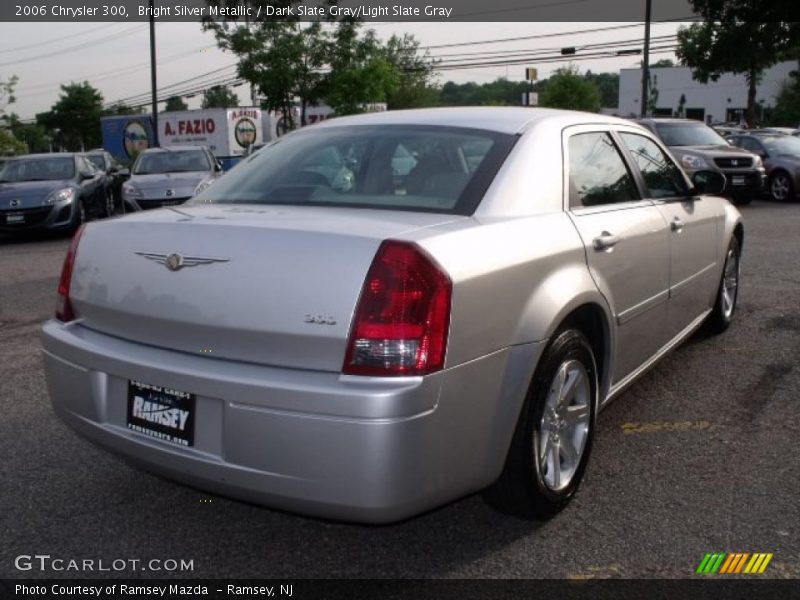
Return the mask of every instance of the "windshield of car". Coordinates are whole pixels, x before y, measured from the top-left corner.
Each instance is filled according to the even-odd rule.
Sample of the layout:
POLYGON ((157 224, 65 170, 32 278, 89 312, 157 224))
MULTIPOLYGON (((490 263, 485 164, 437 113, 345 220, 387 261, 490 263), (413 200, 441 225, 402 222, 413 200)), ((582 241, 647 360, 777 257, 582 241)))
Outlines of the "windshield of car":
POLYGON ((800 139, 790 136, 776 136, 774 137, 767 137, 761 138, 761 140, 770 155, 791 155, 800 156, 800 139))
POLYGON ((92 163, 97 169, 105 171, 105 165, 104 156, 97 154, 89 154, 91 155, 86 155, 86 159, 92 163))
POLYGON ((691 146, 714 145, 730 145, 720 135, 711 128, 701 123, 674 123, 666 124, 657 122, 656 127, 657 131, 663 142, 668 146, 691 146))
POLYGON ((332 127, 297 132, 279 139, 245 160, 217 183, 194 199, 192 203, 228 203, 339 206, 469 214, 473 212, 516 138, 512 136, 483 130, 434 126, 389 125, 383 126, 332 127))
POLYGON ((206 155, 202 150, 167 150, 140 154, 133 169, 133 174, 158 174, 165 173, 207 171, 211 168, 206 155))
POLYGON ((15 159, 10 160, 0 167, 0 182, 42 181, 68 179, 75 176, 75 166, 73 156, 52 158, 48 157, 37 158, 15 159))

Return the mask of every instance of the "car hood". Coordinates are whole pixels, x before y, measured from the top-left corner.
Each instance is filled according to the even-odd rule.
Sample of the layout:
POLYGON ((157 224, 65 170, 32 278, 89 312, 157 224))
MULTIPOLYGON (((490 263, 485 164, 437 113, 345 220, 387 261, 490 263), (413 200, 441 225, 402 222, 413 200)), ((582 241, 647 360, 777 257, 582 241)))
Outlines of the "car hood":
POLYGON ((800 156, 791 154, 782 154, 771 157, 773 162, 779 163, 783 165, 800 166, 800 156))
POLYGON ((58 190, 76 185, 71 179, 65 180, 31 181, 0 183, 0 210, 37 207, 42 205, 49 194, 58 190), (14 206, 10 205, 14 202, 14 206))
POLYGON ((752 156, 752 153, 742 148, 726 145, 699 145, 697 146, 669 146, 670 151, 677 154, 690 154, 707 157, 742 156, 752 156))

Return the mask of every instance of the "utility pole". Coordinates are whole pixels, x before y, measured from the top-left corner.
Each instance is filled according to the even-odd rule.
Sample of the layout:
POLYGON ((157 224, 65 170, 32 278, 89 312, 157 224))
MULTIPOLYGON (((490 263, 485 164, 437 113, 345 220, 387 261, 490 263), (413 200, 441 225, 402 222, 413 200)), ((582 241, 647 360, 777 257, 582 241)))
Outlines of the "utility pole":
POLYGON ((642 119, 647 116, 647 102, 649 79, 649 61, 650 39, 650 26, 652 6, 652 0, 646 0, 645 28, 644 47, 643 53, 642 72, 641 115, 642 119))
POLYGON ((155 25, 154 0, 149 0, 150 8, 150 46, 151 80, 152 112, 152 123, 154 138, 153 146, 158 148, 159 144, 157 85, 156 62, 155 25))

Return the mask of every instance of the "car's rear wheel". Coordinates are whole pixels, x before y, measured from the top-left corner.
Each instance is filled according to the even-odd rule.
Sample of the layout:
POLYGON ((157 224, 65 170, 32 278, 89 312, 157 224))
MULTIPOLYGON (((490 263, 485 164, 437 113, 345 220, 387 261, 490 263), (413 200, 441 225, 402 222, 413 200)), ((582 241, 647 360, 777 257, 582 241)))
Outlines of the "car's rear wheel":
POLYGON ((729 327, 734 317, 738 295, 740 276, 740 269, 741 247, 737 237, 733 236, 729 245, 714 307, 708 321, 711 332, 720 333, 729 327))
POLYGON ((771 175, 769 182, 769 189, 772 199, 779 202, 784 202, 792 200, 794 197, 794 187, 790 177, 786 172, 778 171, 771 175))
POLYGON ((523 407, 501 478, 485 493, 486 500, 498 510, 526 518, 544 519, 554 515, 567 505, 579 487, 588 461, 592 442, 598 390, 598 380, 593 352, 585 336, 579 330, 569 329, 558 334, 548 347, 538 365, 523 407))

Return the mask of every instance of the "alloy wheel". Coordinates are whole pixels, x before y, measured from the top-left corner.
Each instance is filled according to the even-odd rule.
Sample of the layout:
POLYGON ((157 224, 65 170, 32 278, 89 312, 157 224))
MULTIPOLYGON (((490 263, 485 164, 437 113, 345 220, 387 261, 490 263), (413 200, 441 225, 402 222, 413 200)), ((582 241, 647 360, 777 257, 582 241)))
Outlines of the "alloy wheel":
POLYGON ((786 201, 788 198, 790 193, 791 185, 788 178, 782 174, 776 174, 773 178, 770 186, 770 190, 773 198, 778 201, 786 201))
POLYGON ((730 319, 733 313, 735 305, 738 290, 740 266, 738 251, 736 247, 731 247, 728 251, 725 264, 721 289, 722 308, 722 312, 725 319, 730 319))
POLYGON ((591 387, 588 373, 582 362, 575 360, 568 360, 561 364, 551 384, 538 431, 539 444, 537 449, 540 466, 545 485, 551 490, 558 491, 569 485, 581 461, 589 434, 590 418, 591 387))

